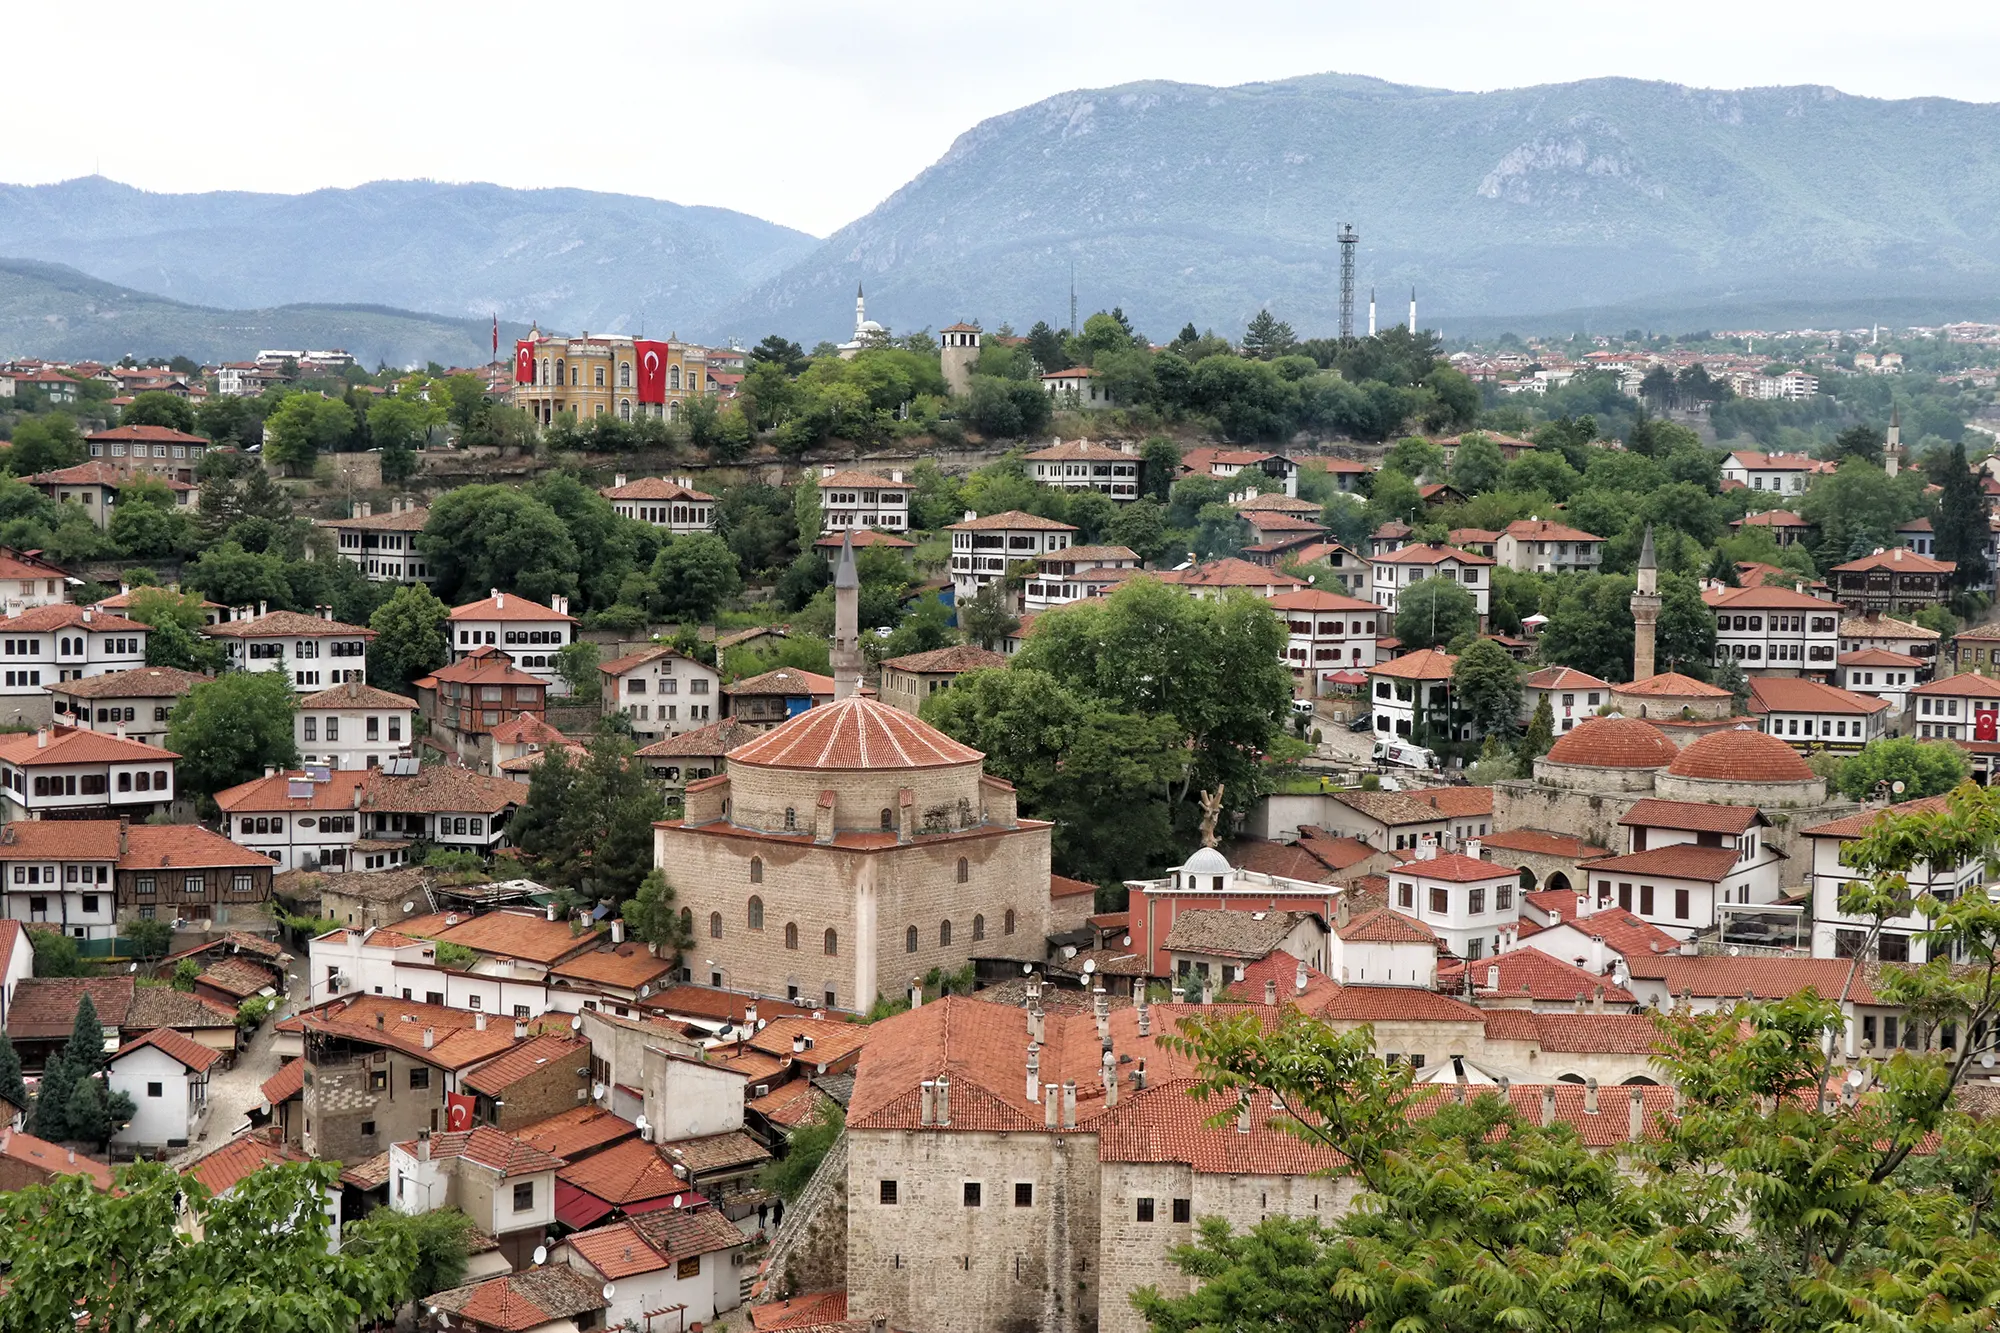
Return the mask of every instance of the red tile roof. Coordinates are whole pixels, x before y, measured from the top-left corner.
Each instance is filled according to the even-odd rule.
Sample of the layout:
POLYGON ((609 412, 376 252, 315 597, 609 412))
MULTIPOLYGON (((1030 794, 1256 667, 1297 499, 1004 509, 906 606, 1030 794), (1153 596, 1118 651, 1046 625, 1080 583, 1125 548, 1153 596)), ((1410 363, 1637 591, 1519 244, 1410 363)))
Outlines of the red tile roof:
POLYGON ((1649 875, 1714 883, 1720 882, 1734 870, 1739 859, 1738 850, 1730 847, 1705 847, 1688 843, 1681 843, 1628 854, 1597 859, 1582 864, 1579 869, 1586 873, 1649 875))
POLYGON ((1595 846, 1578 837, 1533 829, 1512 829, 1489 834, 1482 839, 1482 851, 1497 850, 1567 858, 1581 858, 1606 855, 1609 849, 1595 846))
POLYGON ((809 709, 728 754, 730 766, 850 770, 942 767, 978 763, 984 756, 916 718, 871 699, 857 696, 809 709))
POLYGON ((1854 983, 1847 993, 1851 1003, 1876 1004, 1869 965, 1854 966, 1850 960, 1674 954, 1626 959, 1633 979, 1659 982, 1676 997, 1686 992, 1703 999, 1735 999, 1748 995, 1760 999, 1786 999, 1809 988, 1828 1001, 1841 995, 1852 970, 1854 983))
POLYGON ((793 1330, 810 1330, 823 1325, 844 1323, 847 1319, 848 1301, 846 1290, 809 1293, 783 1301, 751 1307, 748 1312, 751 1328, 757 1333, 789 1333, 793 1330))
POLYGON ((100 1189, 110 1189, 113 1183, 113 1174, 110 1168, 101 1162, 58 1145, 10 1128, 0 1128, 0 1156, 42 1172, 51 1177, 70 1175, 87 1177, 100 1189))
POLYGON ((1184 587, 1228 587, 1273 588, 1294 592, 1307 587, 1305 583, 1277 570, 1234 557, 1226 557, 1197 564, 1187 569, 1163 571, 1154 576, 1161 582, 1184 587))
POLYGON ((148 633, 151 627, 143 623, 63 602, 34 607, 0 621, 0 633, 35 633, 71 629, 86 629, 92 632, 115 633, 148 633))
POLYGON ((1525 994, 1534 1001, 1546 1003, 1571 1003, 1580 995, 1592 1000, 1601 987, 1606 1002, 1632 1006, 1637 1001, 1630 991, 1601 976, 1556 958, 1530 946, 1475 960, 1440 967, 1438 985, 1444 989, 1468 976, 1480 994, 1514 999, 1525 994), (1494 969, 1498 969, 1498 985, 1493 984, 1494 969))
MULTIPOLYGON (((1075 526, 1017 510, 1013 510, 947 525, 949 531, 985 531, 1002 530, 1025 531, 1078 531, 1075 526)), ((1051 555, 1060 555, 1060 552, 1047 552, 1051 555)))
POLYGON ((1546 756, 1548 762, 1600 768, 1661 768, 1674 761, 1680 752, 1656 727, 1640 720, 1617 717, 1590 718, 1556 739, 1546 756))
POLYGON ((1910 692, 1914 695, 1945 697, 2000 698, 2000 680, 1975 671, 1961 673, 1928 681, 1910 692))
POLYGON ((1740 835, 1755 824, 1767 822, 1755 807, 1727 806, 1648 797, 1637 801, 1618 822, 1625 827, 1653 827, 1687 831, 1740 835))
POLYGON ((1513 879, 1517 872, 1510 867, 1456 853, 1441 853, 1429 859, 1417 858, 1406 861, 1395 867, 1393 873, 1421 879, 1460 883, 1472 883, 1502 879, 1513 879))
POLYGON ((1381 907, 1352 918, 1345 926, 1336 926, 1335 933, 1345 942, 1436 944, 1439 938, 1429 927, 1388 907, 1381 907))
POLYGON ((683 1259, 748 1245, 748 1238, 719 1210, 712 1208, 654 1210, 620 1222, 571 1235, 564 1241, 608 1282, 614 1283, 639 1274, 662 1272, 683 1259))
POLYGON ((158 1050, 198 1073, 205 1072, 222 1058, 222 1052, 200 1044, 172 1029, 163 1027, 154 1029, 122 1045, 110 1059, 115 1061, 140 1048, 149 1047, 158 1050))
MULTIPOLYGON (((428 1142, 431 1159, 462 1158, 497 1171, 502 1179, 557 1170, 567 1164, 564 1160, 494 1127, 481 1125, 470 1130, 433 1134, 428 1142)), ((418 1142, 412 1140, 396 1145, 413 1156, 419 1151, 418 1142)))
POLYGON ((267 1103, 274 1106, 301 1094, 303 1089, 305 1066, 303 1059, 295 1058, 286 1062, 278 1073, 265 1080, 260 1086, 261 1093, 267 1103))
POLYGON ((302 698, 297 707, 302 710, 379 709, 415 710, 418 706, 415 700, 357 682, 352 681, 302 698))
POLYGON ((111 698, 166 698, 183 696, 196 685, 212 681, 215 677, 168 667, 145 667, 52 683, 45 687, 52 693, 82 699, 111 698))
POLYGON ((604 1309, 607 1304, 600 1292, 600 1285, 566 1265, 552 1264, 507 1274, 426 1296, 424 1305, 457 1314, 464 1321, 498 1333, 523 1333, 553 1321, 604 1309))
POLYGON ((1645 1013, 1581 1013, 1545 1012, 1522 1009, 1496 1009, 1485 1012, 1488 1040, 1513 1040, 1533 1042, 1546 1052, 1638 1055, 1654 1053, 1660 1036, 1653 1016, 1645 1013))
MULTIPOLYGON (((1871 667, 1914 670, 1921 664, 1913 657, 1884 650, 1872 648, 1841 655, 1836 664, 1843 667, 1871 667)), ((1966 634, 1959 634, 1958 639, 1966 638, 1966 634)))
POLYGON ((164 825, 132 824, 126 838, 126 851, 118 857, 117 867, 122 870, 156 870, 170 868, 260 868, 274 866, 274 861, 265 854, 239 846, 226 837, 196 825, 164 825))
POLYGON ((1052 899, 1095 894, 1097 886, 1088 882, 1051 874, 1050 879, 1052 899))
POLYGON ((553 966, 549 975, 581 982, 633 990, 647 983, 654 983, 675 969, 674 959, 655 957, 644 943, 627 941, 579 954, 553 966))
POLYGON ((1618 694, 1645 697, 1700 698, 1711 699, 1728 697, 1729 691, 1682 674, 1672 671, 1657 674, 1646 679, 1613 686, 1618 694))
POLYGON ((1667 769, 1672 776, 1730 782, 1809 782, 1816 776, 1802 758, 1781 739, 1759 731, 1741 728, 1706 735, 1679 752, 1667 769))
POLYGON ((304 1155, 259 1133, 253 1132, 244 1135, 201 1157, 182 1172, 200 1183, 213 1195, 223 1194, 247 1176, 268 1165, 309 1160, 304 1155))
POLYGON ((136 424, 116 427, 93 433, 86 437, 88 441, 140 441, 150 443, 170 443, 208 445, 211 441, 206 437, 185 433, 165 426, 136 424))
POLYGON ((856 470, 841 470, 831 475, 818 478, 817 483, 820 488, 848 488, 914 490, 914 484, 908 481, 896 481, 891 478, 856 470))
POLYGON ((342 623, 326 618, 280 609, 246 620, 235 620, 207 627, 204 632, 211 636, 237 638, 360 637, 371 640, 376 636, 372 629, 342 623))
POLYGON ((516 717, 495 727, 488 733, 495 744, 527 744, 547 746, 568 743, 568 737, 544 719, 527 713, 518 713, 516 717))
POLYGON ((463 658, 413 683, 419 688, 435 688, 436 683, 444 682, 468 685, 489 685, 514 686, 545 690, 546 682, 514 666, 512 660, 496 648, 482 647, 466 654, 463 658))
POLYGON ((386 995, 355 994, 307 1010, 298 1017, 304 1030, 339 1036, 354 1042, 393 1048, 433 1066, 449 1070, 463 1069, 497 1056, 515 1045, 512 1023, 504 1019, 492 1020, 483 1032, 476 1025, 479 1016, 470 1011, 397 999, 386 995), (424 1044, 426 1031, 431 1035, 431 1045, 424 1044))
POLYGON ((572 1162, 557 1173, 559 1180, 589 1193, 606 1202, 618 1206, 688 1190, 690 1186, 688 1180, 675 1174, 670 1163, 654 1145, 637 1139, 628 1139, 578 1162, 572 1162))
POLYGON ((881 666, 909 672, 930 674, 959 673, 976 669, 1005 666, 1007 660, 1002 654, 970 644, 961 644, 881 661, 881 666))
POLYGON ((1804 829, 1804 835, 1810 837, 1854 838, 1865 835, 1884 814, 1936 813, 1944 811, 1948 807, 1949 793, 1903 802, 1883 808, 1869 809, 1835 820, 1804 829))
POLYGON ((1439 649, 1428 648, 1409 653, 1385 663, 1380 663, 1368 669, 1369 675, 1397 679, 1424 680, 1449 680, 1458 661, 1456 657, 1439 649))
POLYGON ((1577 689, 1588 690, 1593 689, 1610 690, 1610 684, 1587 673, 1565 666, 1544 667, 1525 676, 1521 682, 1524 688, 1548 690, 1577 689))
POLYGON ((1451 561, 1470 566, 1489 566, 1497 563, 1493 558, 1454 547, 1438 545, 1406 545, 1393 551, 1371 557, 1371 563, 1403 565, 1436 565, 1451 561))
POLYGON ((174 752, 109 734, 59 725, 44 729, 48 737, 47 744, 40 743, 41 731, 17 734, 0 739, 0 759, 22 767, 70 764, 144 763, 179 759, 174 752))
POLYGON ((1524 541, 1591 542, 1603 542, 1604 538, 1550 520, 1540 519, 1527 519, 1510 522, 1504 530, 1505 534, 1524 541))
POLYGON ((1950 575, 1956 567, 1954 562, 1929 559, 1901 546, 1885 551, 1878 551, 1870 555, 1833 566, 1830 572, 1837 573, 1890 570, 1902 573, 1931 574, 1942 577, 1950 575))
POLYGON ((588 1042, 545 1033, 515 1045, 497 1058, 479 1065, 461 1077, 461 1083, 475 1091, 497 1096, 522 1079, 541 1073, 551 1065, 575 1067, 589 1064, 590 1047, 588 1042))
POLYGON ((448 617, 454 621, 539 621, 577 623, 575 618, 517 594, 494 592, 488 598, 454 607, 448 617))
POLYGON ((1447 817, 1460 818, 1493 814, 1494 789, 1490 786, 1465 785, 1437 787, 1415 793, 1419 799, 1447 817))
POLYGON ((101 1025, 107 1028, 121 1028, 134 996, 134 981, 131 975, 83 978, 23 978, 17 983, 7 1015, 6 1033, 13 1040, 67 1037, 71 1032, 82 997, 89 994, 101 1025))
POLYGON ((1654 955, 1678 950, 1681 941, 1628 910, 1617 907, 1599 907, 1587 917, 1577 917, 1573 910, 1565 914, 1562 925, 1573 929, 1587 937, 1603 941, 1606 947, 1621 956, 1654 955))
POLYGON ((573 1161, 628 1138, 637 1138, 637 1125, 598 1107, 584 1105, 513 1130, 514 1137, 544 1152, 573 1161))
POLYGON ((715 497, 683 485, 664 477, 642 477, 622 485, 602 489, 600 494, 610 500, 632 500, 713 502, 715 497))
POLYGON ((584 934, 575 934, 567 919, 548 920, 544 912, 502 908, 473 916, 436 934, 433 938, 486 953, 548 965, 589 948, 608 935, 608 927, 599 926, 584 934))
MULTIPOLYGON (((843 534, 852 537, 852 546, 857 551, 877 546, 893 549, 913 549, 915 543, 901 537, 871 529, 857 529, 843 534)), ((822 536, 814 543, 815 547, 836 551, 843 543, 840 535, 822 536)))
POLYGON ((723 693, 730 695, 831 696, 837 683, 831 677, 795 668, 782 667, 723 686, 723 693))
POLYGON ((1870 715, 1889 709, 1888 700, 1858 694, 1805 678, 1775 677, 1755 677, 1749 681, 1751 696, 1748 707, 1752 714, 1766 714, 1774 712, 1801 712, 1848 715, 1870 715))
POLYGON ((1065 443, 1063 442, 1022 455, 1025 459, 1041 461, 1112 461, 1137 465, 1140 461, 1139 455, 1092 442, 1085 438, 1065 443))
POLYGON ((113 489, 121 489, 138 481, 157 482, 173 492, 188 492, 197 489, 190 484, 143 469, 130 468, 95 460, 70 467, 34 475, 26 479, 30 485, 95 485, 113 489))

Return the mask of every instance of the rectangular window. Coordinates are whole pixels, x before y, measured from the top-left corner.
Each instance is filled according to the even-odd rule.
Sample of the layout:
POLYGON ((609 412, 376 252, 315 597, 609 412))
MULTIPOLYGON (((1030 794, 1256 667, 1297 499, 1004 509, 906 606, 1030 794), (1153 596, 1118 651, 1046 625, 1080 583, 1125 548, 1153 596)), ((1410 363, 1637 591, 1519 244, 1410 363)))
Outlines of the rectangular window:
POLYGON ((1398 905, 1405 909, 1414 909, 1414 886, 1408 882, 1398 882, 1397 886, 1398 900, 1398 905))
POLYGON ((513 1211, 518 1213, 532 1210, 534 1206, 534 1181, 516 1183, 513 1187, 513 1211))
POLYGON ((898 1181, 889 1179, 884 1179, 879 1182, 879 1202, 884 1205, 895 1205, 898 1201, 898 1181))
POLYGON ((1021 1208, 1033 1207, 1034 1198, 1034 1185, 1030 1182, 1016 1182, 1014 1188, 1014 1206, 1021 1208))
POLYGON ((1135 1220, 1140 1223, 1152 1223, 1155 1219, 1155 1200, 1151 1197, 1141 1197, 1136 1200, 1135 1215, 1135 1220))
POLYGON ((148 1098, 162 1098, 164 1093, 163 1083, 154 1081, 147 1084, 147 1094, 148 1098))
POLYGON ((1171 1204, 1171 1220, 1175 1223, 1185 1224, 1191 1222, 1191 1199, 1185 1198, 1174 1198, 1171 1204))
POLYGON ((1683 888, 1677 888, 1674 892, 1674 911, 1675 919, 1684 921, 1689 919, 1690 905, 1690 891, 1683 888))
POLYGON ((1441 916, 1449 914, 1449 890, 1443 887, 1435 886, 1429 890, 1429 909, 1432 914, 1441 916))
POLYGON ((1485 888, 1476 886, 1468 891, 1468 912, 1475 915, 1483 913, 1485 909, 1485 888))
POLYGON ((1654 910, 1654 886, 1647 884, 1640 884, 1640 902, 1639 911, 1641 915, 1651 915, 1654 910))
POLYGON ((425 1066, 420 1066, 409 1069, 408 1083, 411 1090, 427 1090, 430 1085, 430 1078, 431 1070, 425 1066))
POLYGON ((369 1080, 370 1092, 387 1091, 387 1070, 370 1070, 369 1080))
POLYGON ((973 1181, 963 1182, 962 1196, 963 1206, 970 1208, 976 1208, 982 1206, 982 1183, 973 1181))

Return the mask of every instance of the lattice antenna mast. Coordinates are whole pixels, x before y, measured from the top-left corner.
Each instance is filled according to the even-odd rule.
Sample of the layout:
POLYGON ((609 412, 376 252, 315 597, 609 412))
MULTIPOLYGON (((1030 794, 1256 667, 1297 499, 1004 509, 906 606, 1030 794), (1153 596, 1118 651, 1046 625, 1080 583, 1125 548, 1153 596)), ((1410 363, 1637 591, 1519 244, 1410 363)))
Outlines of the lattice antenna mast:
POLYGON ((1341 342, 1351 342, 1354 338, 1354 324, 1353 320, 1354 298, 1355 253, 1359 237, 1351 224, 1345 224, 1338 236, 1340 251, 1339 335, 1341 342))

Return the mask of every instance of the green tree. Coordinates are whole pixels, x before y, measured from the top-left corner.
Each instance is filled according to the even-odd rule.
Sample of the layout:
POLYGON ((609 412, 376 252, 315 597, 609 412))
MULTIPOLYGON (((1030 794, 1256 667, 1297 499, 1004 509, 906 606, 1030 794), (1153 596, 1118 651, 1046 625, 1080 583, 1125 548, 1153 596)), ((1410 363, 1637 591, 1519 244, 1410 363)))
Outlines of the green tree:
POLYGON ((1105 536, 1109 543, 1127 547, 1147 563, 1161 558, 1167 550, 1169 538, 1164 509, 1148 494, 1123 506, 1112 520, 1105 536))
POLYGON ((1700 582, 1688 575, 1665 572, 1659 576, 1658 585, 1661 598, 1661 607, 1656 628, 1656 659, 1672 670, 1688 666, 1705 667, 1713 660, 1715 652, 1715 617, 1702 598, 1700 582))
POLYGON ((1548 695, 1545 691, 1540 697, 1515 753, 1516 767, 1523 776, 1531 775, 1534 760, 1547 753, 1554 741, 1554 726, 1552 710, 1548 695))
POLYGON ((547 867, 571 864, 578 850, 565 844, 565 821, 574 802, 578 773, 566 747, 556 746, 546 750, 530 772, 528 790, 509 825, 509 838, 527 861, 543 868, 544 875, 554 875, 547 867))
POLYGON ((87 446, 73 418, 64 413, 53 412, 19 420, 14 427, 10 444, 4 455, 4 466, 18 478, 73 466, 86 460, 87 446))
POLYGON ((659 946, 663 957, 670 954, 677 958, 695 943, 692 934, 686 927, 677 905, 677 894, 660 869, 653 869, 642 878, 633 897, 625 900, 620 907, 620 915, 634 938, 645 943, 659 946))
POLYGON ((1062 334, 1044 321, 1037 321, 1031 328, 1027 336, 1027 347, 1034 361, 1045 373, 1069 368, 1071 362, 1065 350, 1062 334))
POLYGON ((793 508, 796 548, 802 554, 811 552, 823 529, 823 510, 817 476, 808 473, 801 476, 793 490, 793 508))
POLYGON ((789 375, 796 375, 804 371, 808 363, 808 358, 798 343, 786 339, 780 334, 774 333, 767 336, 750 351, 749 360, 754 365, 771 364, 789 375))
POLYGON ((1416 523, 1426 511, 1421 495, 1414 481, 1394 470, 1384 470, 1376 473, 1366 511, 1368 528, 1372 532, 1386 523, 1416 523))
POLYGON ((924 702, 923 719, 986 754, 987 771, 1015 784, 1023 812, 1055 823, 1053 856, 1062 873, 1093 880, 1114 880, 1133 865, 1163 865, 1175 847, 1169 787, 1185 770, 1184 734, 1174 718, 1120 712, 1086 691, 1067 687, 1043 670, 1020 668, 971 671, 924 702))
POLYGON ((634 748, 626 737, 600 730, 580 763, 573 765, 559 748, 548 752, 532 773, 528 793, 512 826, 515 843, 534 865, 545 883, 598 900, 622 901, 634 895, 652 865, 652 823, 665 815, 662 797, 632 756, 634 748))
POLYGON ((1858 459, 1872 467, 1881 467, 1883 460, 1884 436, 1873 425, 1860 423, 1839 433, 1833 441, 1834 456, 1841 459, 1850 458, 1858 459))
POLYGON ((1519 666, 1500 645, 1489 639, 1474 639, 1460 654, 1452 673, 1452 695, 1456 708, 1463 712, 1478 732, 1489 737, 1507 737, 1517 730, 1522 699, 1519 666))
POLYGON ((1884 794, 1892 801, 1908 801, 1942 794, 1952 790, 1969 777, 1970 766, 1962 750, 1949 742, 1926 742, 1908 736, 1877 738, 1840 764, 1836 777, 1837 787, 1849 800, 1864 801, 1884 794), (1892 791, 1894 783, 1903 783, 1901 792, 1892 791))
POLYGON ((1140 494, 1162 504, 1168 503, 1174 483, 1181 478, 1181 450, 1172 440, 1162 437, 1150 437, 1142 444, 1140 452, 1140 494))
POLYGON ((369 618, 369 628, 377 633, 368 650, 369 671, 378 686, 394 690, 405 689, 414 680, 446 664, 449 651, 448 630, 450 609, 423 584, 400 586, 369 618))
POLYGON ((1444 450, 1423 436, 1408 436, 1398 441, 1390 450, 1382 465, 1412 479, 1428 478, 1432 480, 1440 479, 1444 470, 1444 450))
MULTIPOLYGON (((19 1055, 10 1038, 0 1030, 0 1102, 23 1111, 30 1110, 31 1103, 26 1087, 19 1055)), ((5 1109, 0 1107, 0 1118, 6 1117, 5 1109)))
POLYGON ((1399 589, 1394 627, 1395 636, 1409 649, 1439 647, 1450 643, 1464 635, 1477 634, 1478 614, 1475 597, 1454 579, 1433 575, 1399 589))
POLYGON ((826 1155, 844 1132, 844 1115, 838 1103, 827 1099, 820 1103, 811 1117, 787 1133, 785 1154, 765 1168, 759 1177, 762 1187, 776 1193, 789 1204, 796 1201, 819 1168, 826 1155))
POLYGON ((193 993, 197 982, 204 969, 199 961, 189 958, 184 958, 177 963, 171 978, 173 988, 184 993, 193 993))
POLYGON ((83 961, 73 939, 63 934, 58 930, 29 928, 28 935, 33 956, 33 975, 37 977, 75 977, 87 975, 90 969, 83 961))
POLYGON ((996 650, 1002 641, 1011 636, 1019 629, 1020 621, 1009 608, 1005 589, 997 582, 982 589, 972 597, 958 604, 958 624, 970 643, 996 650))
POLYGON ((576 703, 594 703, 602 696, 602 677, 599 671, 600 653, 597 643, 586 640, 578 640, 560 649, 555 656, 556 671, 569 687, 571 700, 576 703))
POLYGON ((306 393, 289 394, 265 421, 264 458, 294 476, 311 475, 318 453, 335 451, 346 441, 353 429, 353 413, 344 402, 306 393))
POLYGON ((120 413, 119 422, 121 426, 147 425, 164 427, 186 433, 193 433, 196 428, 196 413, 191 403, 178 395, 163 391, 148 391, 137 395, 120 413))
POLYGON ((670 618, 692 621, 708 621, 741 588, 736 558, 724 540, 707 532, 678 536, 660 551, 653 564, 651 576, 658 589, 657 606, 660 613, 670 618))
POLYGON ((175 706, 169 721, 167 747, 180 755, 177 771, 181 789, 207 797, 261 775, 267 766, 290 770, 300 762, 293 734, 297 697, 286 670, 235 672, 195 686, 175 706))
POLYGON ((8 1298, 0 1304, 0 1333, 40 1333, 82 1322, 94 1329, 284 1333, 345 1333, 370 1320, 388 1317, 410 1290, 417 1256, 406 1226, 367 1218, 349 1225, 335 1251, 325 1197, 338 1189, 339 1163, 310 1161, 263 1168, 238 1182, 220 1199, 164 1163, 139 1163, 121 1170, 117 1191, 98 1190, 87 1177, 69 1176, 0 1196, 0 1264, 8 1273, 8 1298))
POLYGON ((456 1208, 440 1208, 427 1212, 406 1214, 386 1206, 371 1209, 362 1221, 372 1245, 379 1246, 392 1235, 399 1250, 406 1243, 416 1257, 398 1297, 399 1303, 415 1300, 461 1285, 465 1280, 467 1263, 477 1228, 469 1216, 456 1208))
POLYGON ((1991 534, 1989 526, 1990 500, 1968 463, 1963 442, 1954 442, 1943 460, 1935 528, 1936 557, 1954 563, 1951 585, 1961 591, 1982 587, 1992 576, 1985 552, 1991 534))
POLYGON ((1493 489, 1498 484, 1507 464, 1498 445, 1487 435, 1473 431, 1461 437, 1455 452, 1450 472, 1450 480, 1458 489, 1469 496, 1493 489))
POLYGON ((1634 586, 1632 579, 1616 575, 1586 575, 1564 587, 1539 637, 1539 655, 1544 662, 1570 666, 1614 683, 1629 680, 1634 629, 1629 603, 1634 586))
POLYGON ((1248 324, 1242 344, 1243 355, 1266 361, 1288 354, 1297 346, 1297 339, 1290 324, 1278 320, 1266 309, 1262 309, 1248 324))
POLYGON ((579 551, 562 520, 546 503, 513 488, 497 485, 470 485, 451 490, 431 505, 426 526, 416 539, 436 578, 439 595, 454 604, 486 595, 494 587, 546 603, 553 594, 577 595, 579 551))
POLYGON ((173 930, 169 922, 156 918, 140 918, 125 923, 120 932, 138 958, 143 961, 155 960, 164 956, 171 946, 173 930))

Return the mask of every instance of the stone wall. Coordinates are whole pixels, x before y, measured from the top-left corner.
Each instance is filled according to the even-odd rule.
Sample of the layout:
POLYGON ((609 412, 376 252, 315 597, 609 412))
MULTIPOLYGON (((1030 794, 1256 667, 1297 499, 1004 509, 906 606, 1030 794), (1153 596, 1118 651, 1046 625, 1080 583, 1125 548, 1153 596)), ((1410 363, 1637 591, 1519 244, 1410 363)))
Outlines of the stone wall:
POLYGON ((309 1051, 303 1093, 304 1132, 314 1157, 352 1162, 363 1160, 387 1149, 391 1143, 413 1139, 419 1130, 441 1128, 445 1073, 391 1049, 379 1064, 368 1051, 349 1056, 318 1057, 309 1051), (410 1070, 428 1070, 429 1088, 411 1089, 410 1070), (381 1087, 373 1086, 377 1072, 383 1075, 381 1087))
POLYGON ((577 1042, 570 1053, 551 1060, 540 1069, 508 1085, 501 1093, 502 1105, 497 1107, 497 1128, 509 1131, 584 1105, 588 1097, 591 1048, 587 1043, 577 1042))
MULTIPOLYGON (((766 1300, 784 1300, 805 1292, 842 1289, 847 1285, 848 1251, 848 1138, 844 1133, 836 1140, 797 1199, 786 1207, 784 1217, 773 1236, 765 1265, 766 1281, 763 1295, 766 1300)), ((865 1319, 869 1312, 862 1311, 854 1316, 865 1319)))

